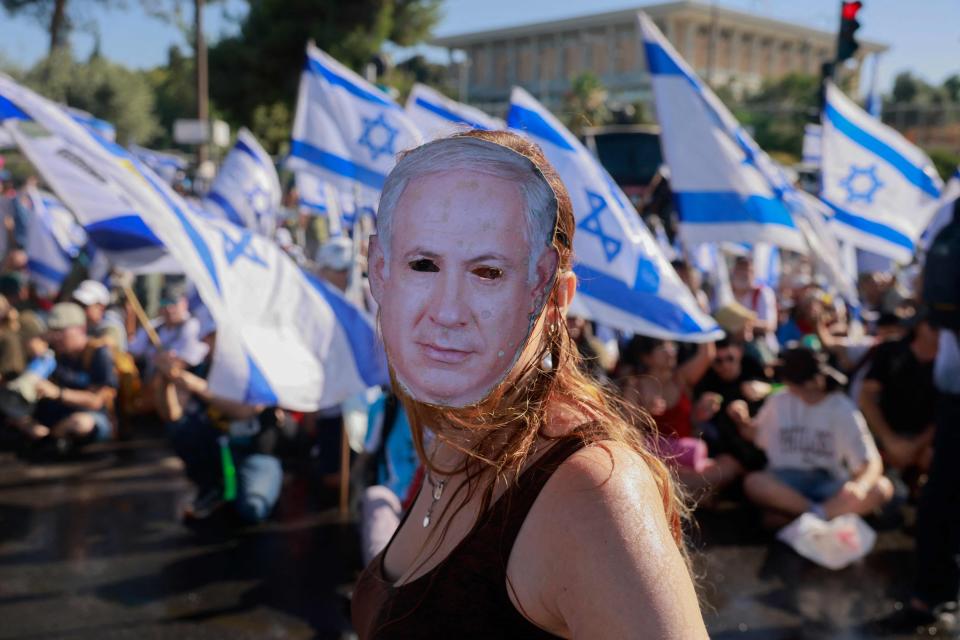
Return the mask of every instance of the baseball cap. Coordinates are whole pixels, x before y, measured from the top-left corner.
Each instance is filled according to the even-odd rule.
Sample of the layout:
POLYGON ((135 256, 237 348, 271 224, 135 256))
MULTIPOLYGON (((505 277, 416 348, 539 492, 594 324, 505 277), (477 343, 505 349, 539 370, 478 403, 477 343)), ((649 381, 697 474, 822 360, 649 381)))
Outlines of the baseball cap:
POLYGON ((64 302, 54 305, 49 314, 47 321, 48 328, 51 330, 60 330, 72 327, 86 325, 86 317, 82 307, 75 303, 69 302, 64 302))
POLYGON ((73 293, 73 298, 82 305, 87 306, 95 304, 101 304, 108 307, 110 301, 110 293, 106 286, 101 283, 94 280, 84 280, 73 293))
POLYGON ((776 368, 778 376, 787 383, 802 384, 812 379, 819 374, 825 375, 842 385, 847 383, 847 376, 827 364, 825 356, 806 346, 795 346, 782 353, 776 368))
POLYGON ((186 296, 186 283, 178 281, 166 284, 161 291, 159 303, 161 307, 177 303, 186 296))
POLYGON ((34 338, 41 337, 46 333, 46 327, 41 318, 31 311, 26 311, 21 314, 19 319, 20 327, 19 333, 22 340, 26 342, 34 338))
POLYGON ((330 240, 319 248, 315 257, 315 261, 320 268, 327 268, 336 271, 345 271, 350 268, 353 262, 353 243, 349 238, 343 237, 337 237, 330 240))

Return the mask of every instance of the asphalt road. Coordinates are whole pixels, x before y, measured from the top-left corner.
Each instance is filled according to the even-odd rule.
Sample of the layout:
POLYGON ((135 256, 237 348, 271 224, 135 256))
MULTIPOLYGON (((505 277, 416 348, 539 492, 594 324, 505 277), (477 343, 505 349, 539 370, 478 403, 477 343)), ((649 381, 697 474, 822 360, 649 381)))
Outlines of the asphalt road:
MULTIPOLYGON (((183 526, 177 516, 191 492, 180 465, 158 433, 144 433, 126 442, 97 445, 72 462, 50 464, 27 463, 6 452, 0 452, 0 639, 95 638, 230 638, 350 638, 348 595, 361 564, 353 526, 338 523, 332 495, 317 492, 305 473, 288 473, 280 504, 270 522, 256 527, 239 527, 223 518, 199 529, 183 526)), ((911 538, 899 528, 882 532, 876 550, 864 561, 839 573, 818 568, 779 544, 758 528, 753 513, 729 503, 700 515, 695 558, 707 622, 713 638, 781 640, 823 638, 851 640, 873 637, 863 624, 890 612, 909 584, 912 567, 911 538)))

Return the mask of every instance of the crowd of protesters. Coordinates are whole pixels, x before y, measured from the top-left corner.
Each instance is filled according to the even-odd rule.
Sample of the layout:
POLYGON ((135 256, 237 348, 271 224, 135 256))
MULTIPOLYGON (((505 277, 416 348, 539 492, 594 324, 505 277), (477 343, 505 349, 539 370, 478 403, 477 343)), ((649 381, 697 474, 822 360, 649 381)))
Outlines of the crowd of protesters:
MULTIPOLYGON (((903 505, 919 501, 934 458, 938 398, 945 390, 934 379, 938 354, 957 359, 956 334, 933 327, 926 314, 916 273, 876 271, 860 274, 860 307, 852 307, 816 280, 805 257, 786 254, 778 282, 758 282, 750 254, 729 255, 729 287, 681 257, 673 265, 702 308, 714 316, 726 336, 715 342, 684 344, 648 336, 623 335, 601 324, 570 316, 566 326, 589 372, 651 418, 637 424, 670 465, 698 508, 709 509, 717 500, 732 499, 755 505, 760 523, 775 529, 808 512, 827 520, 848 513, 870 518, 899 513, 903 505)), ((198 493, 184 516, 203 520, 230 504, 237 517, 251 523, 268 518, 280 495, 287 456, 312 458, 319 486, 337 486, 345 411, 365 416, 365 423, 351 439, 356 450, 351 475, 359 505, 364 558, 370 559, 386 546, 423 479, 404 410, 388 389, 374 389, 354 403, 306 415, 276 407, 247 405, 213 395, 207 384, 217 336, 215 324, 182 278, 168 277, 155 295, 153 326, 139 328, 128 292, 135 288, 119 273, 104 281, 70 277, 56 299, 41 298, 31 285, 23 242, 29 218, 28 184, 0 195, 6 247, 0 275, 0 403, 4 441, 34 456, 68 456, 89 444, 122 437, 131 425, 153 418, 162 424, 198 493)), ((329 237, 320 218, 298 213, 293 192, 275 239, 293 258, 347 294, 357 304, 374 311, 362 280, 363 258, 348 237, 329 237)), ((921 519, 916 535, 929 536, 921 519)))

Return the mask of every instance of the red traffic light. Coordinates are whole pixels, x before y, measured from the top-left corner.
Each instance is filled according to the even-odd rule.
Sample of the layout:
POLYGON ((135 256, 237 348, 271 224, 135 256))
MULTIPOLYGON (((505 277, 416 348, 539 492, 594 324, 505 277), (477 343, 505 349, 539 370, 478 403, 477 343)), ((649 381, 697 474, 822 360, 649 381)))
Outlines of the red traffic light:
POLYGON ((860 0, 854 1, 846 1, 842 3, 841 16, 843 20, 855 20, 858 12, 862 8, 863 4, 860 0))

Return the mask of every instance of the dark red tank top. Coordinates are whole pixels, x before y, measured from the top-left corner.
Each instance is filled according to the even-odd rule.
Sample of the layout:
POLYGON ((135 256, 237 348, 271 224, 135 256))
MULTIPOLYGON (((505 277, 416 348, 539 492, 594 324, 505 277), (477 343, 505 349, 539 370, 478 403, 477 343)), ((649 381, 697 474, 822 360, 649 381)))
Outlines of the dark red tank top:
POLYGON ((451 638, 458 640, 485 639, 520 639, 557 638, 528 621, 516 608, 509 598, 506 583, 506 570, 511 550, 525 518, 544 485, 564 460, 585 445, 578 435, 560 441, 522 473, 516 484, 506 490, 474 527, 438 566, 415 580, 396 587, 385 577, 382 563, 386 550, 374 558, 359 577, 352 599, 352 621, 360 640, 420 639, 451 638))

